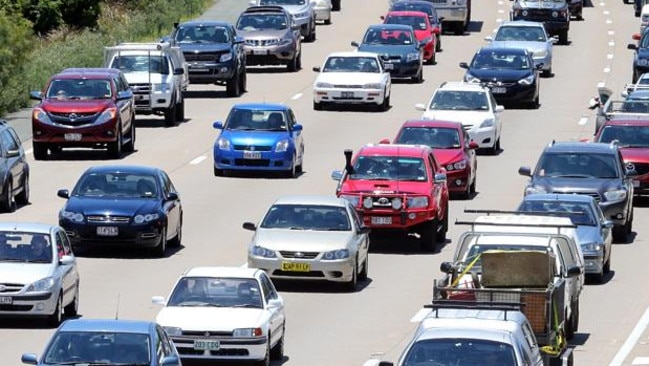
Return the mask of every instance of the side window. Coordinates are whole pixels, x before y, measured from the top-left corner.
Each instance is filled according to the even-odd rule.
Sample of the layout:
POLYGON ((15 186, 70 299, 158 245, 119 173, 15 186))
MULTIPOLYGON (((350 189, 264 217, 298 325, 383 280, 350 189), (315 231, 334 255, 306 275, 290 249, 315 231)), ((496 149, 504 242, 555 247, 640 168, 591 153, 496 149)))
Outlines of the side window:
POLYGON ((621 171, 620 174, 624 177, 626 174, 626 165, 624 162, 624 160, 620 151, 618 149, 618 154, 617 152, 619 162, 620 162, 621 171))
POLYGON ((463 131, 465 143, 468 149, 469 145, 469 142, 470 144, 471 139, 467 132, 465 131, 463 131))
POLYGON ((362 222, 355 209, 349 204, 347 207, 347 210, 351 213, 352 219, 354 222, 354 224, 357 229, 361 227, 362 227, 362 222))
POLYGON ((57 248, 60 259, 63 255, 68 255, 72 254, 71 243, 70 245, 69 239, 65 233, 61 231, 60 230, 57 234, 57 248))
POLYGON ((166 197, 171 191, 175 191, 175 189, 173 189, 173 187, 169 178, 166 173, 163 172, 161 175, 162 179, 163 193, 166 197))
POLYGON ((12 150, 16 150, 19 148, 16 142, 8 131, 8 129, 5 129, 2 133, 1 137, 2 141, 2 144, 5 149, 5 151, 12 150))
POLYGON ((270 300, 275 299, 277 298, 277 294, 275 289, 271 281, 265 273, 261 273, 263 274, 260 276, 262 287, 264 292, 264 296, 267 302, 270 300))
POLYGON ((567 268, 567 267, 575 265, 577 261, 571 248, 567 240, 563 238, 556 238, 557 245, 559 250, 558 249, 559 254, 562 258, 562 261, 565 267, 563 270, 564 272, 567 268))
POLYGON ((492 108, 492 110, 496 110, 495 109, 497 105, 497 103, 495 99, 495 98, 492 93, 488 93, 490 101, 492 108))
POLYGON ((18 149, 21 145, 21 142, 19 137, 13 128, 8 128, 7 131, 11 136, 11 137, 18 149))
POLYGON ((292 109, 289 109, 288 117, 289 128, 291 128, 292 130, 293 127, 297 122, 293 112, 292 109))

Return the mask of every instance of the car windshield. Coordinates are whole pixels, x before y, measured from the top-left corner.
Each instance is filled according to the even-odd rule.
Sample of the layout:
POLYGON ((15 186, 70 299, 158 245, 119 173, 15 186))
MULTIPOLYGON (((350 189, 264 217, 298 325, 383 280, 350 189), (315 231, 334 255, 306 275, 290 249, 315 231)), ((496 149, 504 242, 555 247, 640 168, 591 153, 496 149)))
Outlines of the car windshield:
POLYGON ((486 93, 473 91, 460 91, 438 90, 433 97, 428 110, 456 110, 479 111, 489 111, 489 101, 486 93))
POLYGON ((384 24, 400 24, 407 25, 411 26, 414 30, 427 30, 428 26, 425 17, 415 16, 401 16, 389 15, 385 20, 384 24))
MULTIPOLYGON (((434 6, 427 4, 412 3, 407 1, 401 1, 394 3, 390 9, 390 11, 417 11, 422 12, 426 14, 430 17, 430 16, 434 16, 434 11, 433 13, 434 6)), ((435 17, 433 22, 437 22, 437 18, 435 17)))
POLYGON ((112 97, 112 92, 110 80, 105 79, 92 79, 80 78, 78 79, 55 79, 51 81, 46 94, 48 98, 62 100, 86 100, 109 99, 112 97))
POLYGON ((546 42, 546 37, 544 32, 542 28, 538 27, 534 27, 508 26, 501 26, 498 31, 494 39, 496 41, 521 41, 542 42, 546 42))
POLYGON ((553 253, 551 247, 541 247, 533 245, 508 243, 506 244, 476 244, 470 247, 469 251, 464 256, 461 261, 465 264, 469 264, 476 260, 471 268, 477 273, 481 273, 481 259, 478 257, 483 253, 489 251, 534 251, 538 252, 540 251, 553 253))
POLYGON ((469 365, 492 366, 514 366, 518 365, 514 349, 511 344, 481 339, 461 338, 434 338, 432 339, 425 339, 416 341, 408 351, 404 358, 403 366, 434 366, 469 365))
POLYGON ((288 28, 287 17, 282 14, 242 14, 237 21, 236 29, 243 31, 251 31, 271 29, 279 30, 288 28))
POLYGON ((411 157, 377 156, 359 156, 353 165, 354 173, 350 175, 349 179, 358 180, 385 180, 408 181, 415 181, 422 182, 427 180, 427 175, 423 159, 411 157))
POLYGON ((518 209, 519 211, 528 212, 542 212, 561 217, 569 217, 574 225, 596 226, 596 220, 593 211, 588 203, 582 202, 578 202, 551 200, 546 201, 536 200, 525 200, 518 209))
POLYGON ((287 131, 287 125, 285 117, 285 112, 280 110, 252 109, 243 109, 235 108, 230 113, 225 125, 225 129, 230 130, 257 131, 287 131))
POLYGON ((49 235, 47 234, 24 232, 18 232, 12 231, 10 232, 0 232, 0 262, 17 262, 40 263, 52 263, 54 256, 54 249, 51 244, 49 235))
POLYGON ((60 331, 55 334, 51 343, 44 355, 44 363, 50 365, 138 365, 151 365, 149 334, 129 332, 93 331, 60 331))
POLYGON ((168 75, 170 71, 168 58, 158 55, 123 55, 123 54, 113 58, 110 67, 113 68, 118 69, 125 73, 136 72, 148 72, 168 75))
POLYGON ((90 173, 81 177, 72 194, 73 196, 86 197, 106 197, 110 198, 117 197, 127 197, 158 198, 157 178, 153 175, 134 173, 128 173, 112 172, 110 173, 90 173))
POLYGON ((350 219, 344 207, 320 205, 304 205, 276 204, 271 207, 260 224, 260 228, 271 229, 311 230, 318 231, 351 231, 350 219))
POLYGON ((302 5, 306 4, 306 0, 260 0, 260 5, 302 5))
POLYGON ((379 65, 377 59, 373 57, 353 57, 331 56, 326 61, 322 71, 325 72, 354 72, 375 73, 379 73, 380 71, 379 65))
POLYGON ((231 41, 227 28, 220 26, 197 25, 193 26, 179 26, 175 35, 175 40, 181 44, 186 43, 228 43, 231 41))
POLYGON ((184 277, 179 280, 174 289, 166 306, 198 306, 221 307, 236 307, 263 308, 262 296, 259 284, 255 279, 247 278, 228 278, 206 277, 184 277))
POLYGON ((599 135, 598 142, 609 143, 617 139, 619 147, 642 148, 649 148, 649 125, 645 126, 632 126, 610 125, 605 125, 599 135))
POLYGON ((436 127, 404 127, 397 137, 395 143, 401 144, 420 145, 424 145, 440 149, 456 149, 461 148, 459 131, 457 129, 436 127))
POLYGON ((471 68, 476 69, 507 69, 522 70, 531 68, 528 58, 524 55, 519 53, 513 54, 514 53, 499 52, 484 50, 477 53, 472 61, 471 68))
POLYGON ((363 44, 367 44, 374 45, 378 44, 385 45, 410 45, 414 44, 413 40, 414 38, 411 31, 401 30, 397 30, 377 28, 369 28, 364 37, 363 44))
POLYGON ((584 153, 569 153, 549 153, 543 154, 535 175, 549 177, 574 178, 593 178, 608 179, 617 178, 618 174, 616 162, 616 155, 612 154, 584 153))

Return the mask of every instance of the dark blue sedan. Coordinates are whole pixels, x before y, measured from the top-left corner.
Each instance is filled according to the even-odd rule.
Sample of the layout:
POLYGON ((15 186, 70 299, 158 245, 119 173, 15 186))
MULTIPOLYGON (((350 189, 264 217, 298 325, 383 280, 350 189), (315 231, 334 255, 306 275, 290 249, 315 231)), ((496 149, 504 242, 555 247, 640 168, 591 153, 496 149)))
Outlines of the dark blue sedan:
POLYGON ((233 105, 225 123, 214 122, 213 127, 222 131, 215 141, 213 150, 214 164, 214 176, 220 176, 229 171, 276 171, 284 173, 289 177, 293 177, 302 172, 304 155, 304 143, 302 135, 302 126, 296 118, 291 108, 282 104, 247 103, 233 105))
POLYGON ((168 242, 172 246, 179 246, 181 241, 183 212, 179 195, 167 174, 160 169, 152 167, 123 165, 125 166, 99 166, 90 168, 83 173, 71 193, 66 189, 58 190, 58 196, 68 200, 59 213, 59 225, 64 228, 74 247, 84 247, 88 248, 104 245, 118 245, 147 247, 152 248, 156 256, 164 256, 168 242))
POLYGON ((177 350, 162 327, 155 322, 147 321, 122 320, 76 319, 72 319, 61 324, 49 341, 40 359, 36 354, 30 353, 23 354, 21 359, 23 363, 33 365, 116 365, 159 366, 182 366, 177 350))
POLYGON ((426 42, 419 42, 416 37, 413 29, 411 26, 399 24, 381 24, 379 25, 371 25, 367 30, 360 45, 356 42, 351 42, 352 46, 357 47, 359 51, 376 53, 381 55, 385 69, 390 71, 391 78, 410 78, 414 82, 419 83, 423 82, 423 70, 424 48, 426 42))

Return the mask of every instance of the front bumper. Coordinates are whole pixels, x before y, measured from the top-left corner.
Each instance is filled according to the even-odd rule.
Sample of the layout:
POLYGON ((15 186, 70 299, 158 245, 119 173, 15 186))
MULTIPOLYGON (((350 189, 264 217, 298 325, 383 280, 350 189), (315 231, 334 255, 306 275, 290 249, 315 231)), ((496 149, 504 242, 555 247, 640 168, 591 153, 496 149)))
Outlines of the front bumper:
POLYGON ((205 336, 206 331, 190 331, 191 335, 173 336, 172 340, 177 349, 181 359, 204 360, 227 360, 234 361, 238 360, 243 361, 263 360, 265 358, 268 339, 266 336, 258 338, 237 338, 222 336, 212 337, 214 336, 205 336), (218 350, 198 350, 194 348, 194 340, 207 340, 211 341, 216 340, 220 341, 218 350))
POLYGON ((471 175, 470 173, 471 171, 468 165, 466 169, 458 170, 447 171, 447 183, 449 192, 455 193, 460 192, 462 193, 467 191, 471 175))
POLYGON ((233 62, 192 62, 188 64, 188 74, 190 85, 191 83, 198 84, 209 84, 221 82, 224 82, 230 79, 234 76, 236 69, 236 64, 233 62))
POLYGON ((634 191, 634 195, 645 195, 649 194, 649 173, 641 175, 639 175, 633 178, 634 191))
POLYGON ((404 230, 409 231, 410 229, 414 229, 420 224, 430 220, 437 216, 434 212, 427 209, 412 209, 405 211, 378 209, 369 210, 361 209, 357 209, 357 211, 361 217, 365 226, 375 229, 404 230))
POLYGON ((544 64, 543 65, 541 70, 548 71, 552 68, 552 58, 549 54, 544 57, 533 57, 534 65, 537 66, 540 64, 544 64))
POLYGON ((384 102, 385 96, 385 91, 382 89, 359 89, 355 88, 351 89, 331 88, 324 88, 314 87, 314 102, 319 103, 325 102, 326 103, 355 104, 373 104, 380 105, 384 102))
POLYGON ((134 94, 134 104, 136 113, 149 114, 154 112, 166 110, 171 106, 173 94, 171 90, 167 92, 156 92, 144 94, 139 94, 141 93, 134 94))
POLYGON ((467 131, 470 139, 479 144, 479 148, 492 148, 496 144, 497 138, 496 134, 497 130, 496 126, 484 127, 479 127, 479 125, 475 125, 468 130, 467 131))
POLYGON ((54 313, 59 297, 53 294, 59 294, 60 288, 51 288, 51 291, 36 292, 27 294, 23 293, 10 293, 6 292, 0 293, 0 316, 48 316, 54 313))
POLYGON ((353 276, 354 266, 354 260, 349 258, 338 260, 324 261, 316 259, 310 260, 291 258, 287 259, 283 258, 265 258, 253 256, 248 256, 248 266, 251 268, 259 268, 265 270, 272 278, 298 280, 323 280, 335 282, 347 282, 351 280, 353 276), (295 262, 302 264, 302 271, 293 270, 295 262), (286 263, 286 269, 282 268, 286 263))
POLYGON ((584 254, 585 266, 585 274, 601 274, 603 271, 604 261, 603 254, 584 254))
POLYGON ((438 16, 444 18, 443 23, 452 22, 466 22, 468 13, 466 6, 445 6, 440 4, 436 4, 436 8, 438 16))
POLYGON ((246 55, 246 64, 250 66, 255 65, 283 65, 292 60, 293 60, 297 52, 297 47, 295 43, 289 43, 291 44, 272 46, 254 46, 246 45, 244 48, 246 55))
POLYGON ((422 61, 419 59, 411 61, 407 61, 392 59, 384 64, 389 71, 392 78, 404 78, 416 76, 420 70, 422 61))
POLYGON ((71 242, 75 246, 93 247, 114 246, 156 247, 159 243, 163 225, 161 221, 156 221, 141 225, 106 223, 99 224, 91 223, 74 223, 66 220, 59 223, 65 230, 71 242), (117 229, 111 229, 111 235, 104 235, 98 233, 101 231, 107 233, 107 229, 98 229, 101 227, 113 227, 117 229))
POLYGON ((228 170, 255 171, 285 171, 291 169, 293 165, 294 150, 289 148, 286 152, 260 151, 253 157, 249 157, 249 152, 245 152, 241 150, 224 150, 215 148, 213 153, 214 161, 214 165, 217 169, 228 170))
POLYGON ((32 121, 32 138, 33 142, 44 143, 54 143, 63 147, 93 147, 98 144, 102 144, 111 143, 117 141, 117 132, 116 121, 112 121, 96 125, 92 124, 76 127, 66 125, 54 124, 49 124, 32 121))
POLYGON ((627 200, 632 199, 628 196, 626 200, 613 202, 612 203, 606 202, 600 202, 599 205, 603 212, 606 219, 610 219, 614 224, 616 226, 624 226, 630 213, 631 212, 627 212, 627 200))
POLYGON ((531 102, 537 97, 537 87, 538 79, 535 84, 527 85, 522 85, 516 82, 510 83, 505 83, 501 86, 496 85, 494 86, 490 86, 490 88, 494 97, 498 103, 517 102, 531 102))

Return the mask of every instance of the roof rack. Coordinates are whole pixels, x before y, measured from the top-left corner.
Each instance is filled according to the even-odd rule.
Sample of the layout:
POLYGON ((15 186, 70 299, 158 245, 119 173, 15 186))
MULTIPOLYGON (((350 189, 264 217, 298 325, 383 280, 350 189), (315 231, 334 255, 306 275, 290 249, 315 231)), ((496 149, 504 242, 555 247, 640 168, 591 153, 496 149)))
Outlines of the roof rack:
POLYGON ((476 225, 491 226, 514 227, 531 227, 552 228, 557 229, 558 234, 561 228, 576 228, 577 226, 573 224, 544 224, 522 223, 503 223, 487 222, 465 221, 456 220, 454 225, 468 225, 472 226, 473 231, 476 225))
POLYGON ((258 12, 271 11, 279 11, 284 12, 284 8, 282 6, 276 5, 254 5, 247 8, 242 12, 247 13, 258 12))
POLYGON ((172 44, 169 42, 123 42, 118 44, 114 46, 109 46, 105 49, 114 50, 150 50, 166 50, 171 48, 172 44))
POLYGON ((524 215, 549 216, 560 216, 581 215, 585 215, 586 213, 582 211, 575 211, 565 212, 561 211, 557 212, 553 211, 528 211, 506 210, 500 210, 478 209, 469 209, 465 208, 463 213, 488 214, 486 215, 495 214, 501 214, 524 215))
POLYGON ((432 309, 432 312, 436 318, 439 318, 439 309, 470 310, 487 310, 504 311, 504 320, 508 320, 507 313, 512 311, 521 312, 526 305, 525 303, 517 302, 487 302, 471 300, 466 301, 458 300, 435 299, 431 304, 425 304, 424 308, 432 309))

